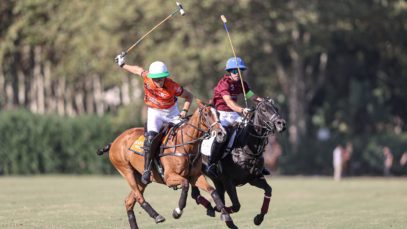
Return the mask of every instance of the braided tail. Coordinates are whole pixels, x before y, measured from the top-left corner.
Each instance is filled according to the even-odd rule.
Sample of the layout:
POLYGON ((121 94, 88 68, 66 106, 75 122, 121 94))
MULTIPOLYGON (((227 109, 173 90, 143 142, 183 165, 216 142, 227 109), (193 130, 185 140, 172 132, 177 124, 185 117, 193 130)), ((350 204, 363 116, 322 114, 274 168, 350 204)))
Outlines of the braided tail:
POLYGON ((111 145, 112 144, 109 144, 104 147, 100 149, 98 149, 96 153, 98 153, 96 154, 100 156, 107 152, 109 152, 111 145))

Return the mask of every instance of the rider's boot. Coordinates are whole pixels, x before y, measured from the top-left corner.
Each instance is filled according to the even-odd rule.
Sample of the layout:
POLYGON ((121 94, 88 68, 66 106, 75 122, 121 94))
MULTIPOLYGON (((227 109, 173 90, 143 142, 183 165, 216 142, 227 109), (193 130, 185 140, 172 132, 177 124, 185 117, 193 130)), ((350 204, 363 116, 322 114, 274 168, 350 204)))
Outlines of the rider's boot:
POLYGON ((143 146, 144 152, 144 170, 141 180, 143 184, 147 184, 151 182, 150 178, 151 174, 152 157, 151 146, 153 140, 157 133, 153 131, 149 131, 147 134, 147 135, 144 142, 144 148, 143 146))
POLYGON ((214 140, 211 150, 211 156, 209 157, 208 164, 206 168, 206 173, 210 176, 217 178, 219 177, 220 173, 218 170, 218 163, 221 158, 222 154, 221 147, 222 147, 222 143, 218 143, 215 141, 214 140))

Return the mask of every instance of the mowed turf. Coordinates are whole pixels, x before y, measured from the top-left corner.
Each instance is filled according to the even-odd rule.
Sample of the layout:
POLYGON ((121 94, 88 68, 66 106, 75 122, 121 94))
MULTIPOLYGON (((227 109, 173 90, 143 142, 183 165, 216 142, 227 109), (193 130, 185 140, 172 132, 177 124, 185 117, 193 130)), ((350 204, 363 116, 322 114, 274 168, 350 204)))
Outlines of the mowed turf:
MULTIPOLYGON (((269 212, 260 226, 254 226, 253 217, 259 213, 263 198, 263 191, 248 185, 237 188, 242 206, 240 212, 231 215, 239 228, 352 228, 364 229, 369 228, 407 228, 407 178, 352 178, 337 182, 325 177, 273 177, 267 179, 273 188, 273 195, 270 206, 269 212)), ((123 179, 118 176, 103 177, 93 176, 36 176, 32 177, 0 177, 0 228, 37 228, 41 229, 54 228, 90 229, 97 228, 129 228, 125 209, 123 204, 125 198, 129 192, 129 188, 123 179)), ((150 184, 145 193, 146 200, 162 215, 167 219, 164 223, 157 224, 136 204, 135 211, 139 228, 212 228, 227 228, 219 218, 219 214, 214 218, 206 216, 206 211, 189 196, 183 216, 177 220, 173 219, 171 215, 172 211, 177 205, 180 191, 175 191, 162 185, 150 184)))

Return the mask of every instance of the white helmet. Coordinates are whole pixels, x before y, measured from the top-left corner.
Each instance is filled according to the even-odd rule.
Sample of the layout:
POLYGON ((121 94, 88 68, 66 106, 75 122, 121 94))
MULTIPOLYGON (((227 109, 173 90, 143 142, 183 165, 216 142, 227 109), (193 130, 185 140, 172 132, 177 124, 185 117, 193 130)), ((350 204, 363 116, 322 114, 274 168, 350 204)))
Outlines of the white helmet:
POLYGON ((149 68, 148 78, 164 78, 169 76, 170 74, 166 66, 163 62, 160 61, 156 61, 152 63, 149 68))

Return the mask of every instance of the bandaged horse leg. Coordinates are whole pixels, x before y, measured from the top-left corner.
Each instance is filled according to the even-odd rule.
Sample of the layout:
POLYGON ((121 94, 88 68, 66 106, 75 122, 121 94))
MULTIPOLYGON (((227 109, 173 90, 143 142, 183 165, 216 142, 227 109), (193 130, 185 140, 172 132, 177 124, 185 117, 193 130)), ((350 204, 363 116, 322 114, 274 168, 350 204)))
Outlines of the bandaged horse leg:
POLYGON ((223 202, 222 201, 217 192, 212 186, 210 186, 203 175, 200 175, 192 185, 194 185, 201 189, 206 191, 211 194, 211 196, 214 201, 216 205, 216 208, 220 209, 221 213, 221 220, 224 221, 229 228, 237 228, 229 214, 226 209, 223 202))
POLYGON ((173 210, 173 218, 177 219, 180 218, 186 205, 188 192, 189 190, 189 184, 185 179, 185 181, 182 185, 182 189, 180 197, 177 208, 173 210))
POLYGON ((165 221, 165 218, 155 211, 150 204, 146 201, 145 200, 143 196, 143 193, 145 189, 145 185, 141 183, 141 177, 140 175, 136 175, 135 178, 138 184, 137 187, 137 189, 141 191, 139 193, 135 193, 135 198, 140 205, 149 215, 151 217, 155 220, 155 223, 160 223, 165 221))
POLYGON ((189 188, 189 182, 187 179, 180 175, 176 173, 165 173, 164 176, 165 184, 169 187, 176 187, 181 186, 182 189, 181 194, 178 205, 178 207, 173 210, 173 216, 176 220, 177 219, 181 216, 183 212, 182 212, 186 205, 186 201, 189 188))
POLYGON ((156 223, 160 223, 165 221, 165 218, 156 212, 154 208, 152 208, 152 207, 148 202, 144 201, 141 205, 142 208, 148 213, 150 217, 154 219, 156 223))
POLYGON ((162 222, 166 219, 159 214, 144 200, 143 193, 145 189, 145 185, 141 183, 141 176, 130 167, 121 167, 118 170, 123 177, 125 178, 132 190, 128 196, 125 202, 128 218, 131 229, 138 229, 133 209, 136 200, 140 205, 144 209, 151 215, 153 212, 154 218, 156 223, 162 222))
POLYGON ((135 215, 134 212, 134 206, 136 202, 136 197, 135 199, 134 193, 135 192, 131 191, 125 201, 125 204, 127 212, 129 222, 130 226, 131 229, 138 229, 138 228, 135 215))
MULTIPOLYGON (((214 182, 216 189, 217 192, 222 202, 225 203, 225 191, 227 191, 230 198, 232 202, 232 206, 228 207, 225 206, 226 211, 230 214, 230 213, 234 213, 239 211, 241 206, 238 199, 236 189, 234 185, 229 182, 225 182, 229 184, 225 187, 222 183, 223 182, 216 182, 216 180, 212 182, 214 182)), ((199 189, 193 186, 192 191, 192 198, 196 200, 197 205, 202 204, 207 210, 207 215, 213 217, 215 214, 215 210, 221 213, 221 209, 214 209, 206 198, 200 195, 199 189)))
POLYGON ((271 199, 272 193, 272 189, 270 185, 269 186, 264 176, 262 176, 250 182, 250 184, 254 186, 262 189, 265 191, 264 196, 263 202, 261 210, 261 213, 255 216, 254 219, 254 224, 256 225, 260 225, 262 222, 264 218, 265 214, 267 214, 269 208, 269 204, 271 199))
POLYGON ((211 204, 205 197, 201 196, 199 189, 195 186, 192 186, 191 196, 196 202, 199 206, 200 204, 203 206, 207 209, 207 215, 211 217, 214 217, 215 215, 215 210, 212 206, 211 204))

